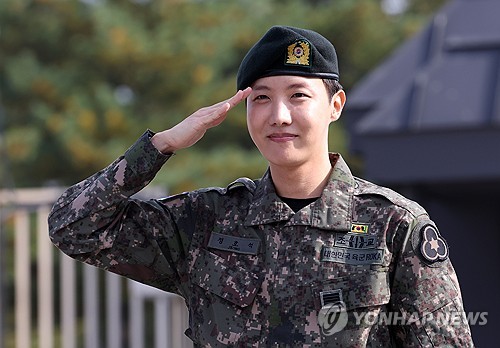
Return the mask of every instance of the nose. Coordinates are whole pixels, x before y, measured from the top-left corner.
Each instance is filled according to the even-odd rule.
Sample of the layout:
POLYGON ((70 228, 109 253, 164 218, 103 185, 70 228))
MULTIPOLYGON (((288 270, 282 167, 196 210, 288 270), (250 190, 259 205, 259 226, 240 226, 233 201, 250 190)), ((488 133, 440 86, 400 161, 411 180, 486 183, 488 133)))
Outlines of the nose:
POLYGON ((290 110, 288 106, 284 102, 280 101, 276 101, 273 105, 272 110, 272 114, 269 120, 270 124, 273 126, 280 126, 289 125, 292 123, 292 119, 290 110))

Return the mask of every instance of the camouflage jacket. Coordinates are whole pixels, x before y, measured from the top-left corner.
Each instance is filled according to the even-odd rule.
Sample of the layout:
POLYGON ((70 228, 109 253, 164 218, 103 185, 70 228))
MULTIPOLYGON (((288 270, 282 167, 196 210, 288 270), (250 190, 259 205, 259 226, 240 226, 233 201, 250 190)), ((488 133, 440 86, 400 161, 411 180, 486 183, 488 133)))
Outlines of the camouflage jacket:
POLYGON ((277 196, 269 171, 259 180, 240 178, 225 188, 207 188, 156 200, 143 201, 129 198, 150 182, 169 157, 158 152, 150 142, 151 133, 145 133, 125 154, 103 170, 68 189, 55 204, 49 218, 50 236, 55 245, 73 258, 184 297, 189 311, 189 327, 185 332, 197 346, 274 347, 469 347, 473 345, 462 302, 457 278, 448 256, 448 246, 422 207, 392 191, 354 177, 341 157, 331 153, 334 170, 320 198, 295 213, 277 196))

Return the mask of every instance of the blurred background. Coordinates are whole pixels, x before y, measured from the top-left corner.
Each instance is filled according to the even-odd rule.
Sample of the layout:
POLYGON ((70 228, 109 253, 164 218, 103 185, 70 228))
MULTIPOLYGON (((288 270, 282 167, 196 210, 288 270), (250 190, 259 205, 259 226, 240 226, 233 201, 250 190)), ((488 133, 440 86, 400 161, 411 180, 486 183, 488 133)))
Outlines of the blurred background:
MULTIPOLYGON (((190 345, 181 336, 186 318, 179 300, 73 262, 56 251, 47 240, 46 216, 53 202, 64 187, 75 183, 101 169, 118 157, 148 128, 156 132, 170 127, 199 108, 222 100, 234 93, 237 68, 248 49, 274 24, 311 28, 321 33, 333 42, 338 52, 342 84, 346 90, 348 99, 345 116, 330 128, 330 149, 343 154, 355 174, 401 190, 411 198, 418 198, 422 180, 402 181, 380 174, 408 164, 385 163, 379 172, 369 163, 370 128, 377 134, 387 134, 372 125, 388 125, 389 131, 401 128, 389 111, 387 119, 364 114, 380 109, 376 102, 396 94, 406 81, 396 78, 413 70, 403 62, 413 62, 419 51, 402 56, 403 63, 395 69, 384 68, 412 40, 424 35, 428 48, 435 36, 425 33, 436 24, 436 14, 454 7, 452 0, 238 0, 231 1, 171 0, 0 0, 0 299, 0 347, 134 347, 179 347, 190 345), (393 76, 393 81, 381 81, 380 76, 393 76)), ((258 179, 267 167, 247 133, 244 107, 239 105, 222 126, 210 130, 198 144, 172 158, 168 170, 161 171, 144 196, 155 196, 210 186, 224 186, 240 175, 258 179)), ((461 255, 460 271, 465 274, 471 258, 461 255)), ((498 283, 498 268, 492 267, 494 282, 498 283)), ((474 299, 475 282, 466 296, 474 299)), ((425 186, 425 193, 443 185, 425 186)), ((489 310, 480 303, 473 310, 489 310)), ((489 232, 500 232, 497 223, 489 232)), ((443 217, 444 224, 454 217, 443 217)))
MULTIPOLYGON (((288 1, 240 0, 236 1, 126 0, 107 1, 95 0, 68 1, 54 0, 1 0, 0 5, 0 35, 1 40, 0 89, 3 110, 0 123, 2 138, 2 167, 0 185, 4 187, 34 187, 72 184, 104 167, 121 154, 148 128, 159 131, 172 126, 199 108, 227 98, 235 91, 235 76, 240 62, 246 52, 271 25, 278 24, 308 27, 322 33, 334 43, 340 55, 341 81, 347 91, 396 47, 417 32, 443 1, 398 1, 406 6, 383 10, 395 1, 326 1, 316 0, 288 1)), ((176 157, 170 169, 160 173, 156 183, 167 185, 171 193, 211 185, 225 185, 237 176, 260 177, 266 165, 255 150, 246 130, 244 107, 239 107, 223 126, 211 130, 200 144, 176 157)), ((346 150, 346 138, 343 126, 332 127, 332 150, 346 150)))

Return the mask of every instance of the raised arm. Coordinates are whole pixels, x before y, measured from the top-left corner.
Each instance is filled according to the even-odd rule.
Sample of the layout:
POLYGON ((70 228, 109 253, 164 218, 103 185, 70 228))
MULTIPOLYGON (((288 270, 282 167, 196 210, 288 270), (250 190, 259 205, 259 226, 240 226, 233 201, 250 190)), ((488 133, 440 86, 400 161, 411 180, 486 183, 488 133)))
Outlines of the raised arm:
POLYGON ((187 216, 193 212, 190 194, 185 194, 160 201, 141 201, 130 197, 149 184, 174 151, 191 146, 199 140, 208 129, 222 123, 228 111, 248 96, 249 88, 222 102, 199 110, 171 129, 155 134, 148 131, 119 158, 106 168, 83 181, 67 189, 56 202, 49 216, 49 234, 54 244, 63 252, 76 259, 131 278, 165 290, 174 291, 190 240, 194 216, 187 216))
POLYGON ((223 122, 227 114, 227 112, 237 105, 242 101, 247 98, 251 91, 250 86, 243 91, 239 91, 230 98, 211 106, 200 109, 172 128, 165 130, 154 135, 151 141, 158 150, 163 153, 172 153, 178 150, 192 146, 201 139, 208 129, 216 126, 223 122))

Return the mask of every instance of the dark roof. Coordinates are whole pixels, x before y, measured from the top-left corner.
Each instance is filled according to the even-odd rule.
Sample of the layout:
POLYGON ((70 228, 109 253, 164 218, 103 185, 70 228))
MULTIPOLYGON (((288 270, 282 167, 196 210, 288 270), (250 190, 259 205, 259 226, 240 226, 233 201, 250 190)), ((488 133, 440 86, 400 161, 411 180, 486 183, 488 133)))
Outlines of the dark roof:
POLYGON ((366 173, 369 178, 385 182, 401 182, 455 181, 500 178, 500 65, 500 0, 462 0, 451 2, 438 13, 424 30, 402 46, 388 59, 349 92, 344 119, 347 119, 351 137, 351 151, 364 155, 366 173))

